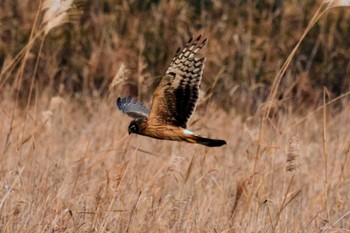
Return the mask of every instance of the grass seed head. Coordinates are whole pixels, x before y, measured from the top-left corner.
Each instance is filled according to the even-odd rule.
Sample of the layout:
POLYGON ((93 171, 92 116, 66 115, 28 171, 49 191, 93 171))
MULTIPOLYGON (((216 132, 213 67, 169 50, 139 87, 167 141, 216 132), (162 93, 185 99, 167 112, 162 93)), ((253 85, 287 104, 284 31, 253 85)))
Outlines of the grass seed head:
POLYGON ((299 135, 294 135, 289 141, 287 149, 287 157, 286 166, 286 170, 290 172, 294 171, 299 168, 298 158, 300 157, 300 148, 299 139, 299 135))
POLYGON ((43 19, 44 29, 45 35, 46 35, 54 28, 60 26, 65 23, 69 22, 69 13, 68 15, 69 10, 73 8, 73 0, 45 0, 43 4, 42 10, 45 11, 43 19))
POLYGON ((116 74, 113 79, 110 85, 109 89, 111 89, 124 81, 126 81, 128 78, 128 74, 129 72, 124 63, 122 63, 116 74))

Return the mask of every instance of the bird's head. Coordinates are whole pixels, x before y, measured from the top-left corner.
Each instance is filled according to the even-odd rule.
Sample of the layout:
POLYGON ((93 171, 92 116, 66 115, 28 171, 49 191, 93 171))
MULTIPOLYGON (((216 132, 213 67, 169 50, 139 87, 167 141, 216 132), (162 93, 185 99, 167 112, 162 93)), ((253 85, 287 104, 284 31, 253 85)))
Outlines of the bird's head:
POLYGON ((138 134, 140 133, 141 123, 140 119, 138 119, 131 121, 131 123, 129 124, 128 131, 129 135, 133 133, 138 134))

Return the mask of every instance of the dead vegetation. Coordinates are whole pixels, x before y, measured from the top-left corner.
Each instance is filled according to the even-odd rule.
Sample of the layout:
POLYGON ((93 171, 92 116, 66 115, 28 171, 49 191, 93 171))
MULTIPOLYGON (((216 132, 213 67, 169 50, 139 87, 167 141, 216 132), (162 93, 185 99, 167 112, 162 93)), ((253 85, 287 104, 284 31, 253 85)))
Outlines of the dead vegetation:
POLYGON ((347 232, 350 228, 349 156, 350 152, 349 119, 349 33, 346 23, 350 15, 344 7, 349 1, 300 2, 290 1, 243 2, 229 1, 111 1, 64 1, 64 5, 55 5, 60 1, 14 1, 5 0, 0 3, 0 179, 2 186, 0 197, 0 232, 347 232), (117 96, 131 94, 147 101, 175 51, 191 34, 205 34, 210 40, 204 54, 207 58, 200 102, 189 127, 200 134, 227 139, 228 146, 214 149, 183 143, 160 141, 144 137, 127 135, 127 126, 130 119, 116 111, 114 101, 117 96))

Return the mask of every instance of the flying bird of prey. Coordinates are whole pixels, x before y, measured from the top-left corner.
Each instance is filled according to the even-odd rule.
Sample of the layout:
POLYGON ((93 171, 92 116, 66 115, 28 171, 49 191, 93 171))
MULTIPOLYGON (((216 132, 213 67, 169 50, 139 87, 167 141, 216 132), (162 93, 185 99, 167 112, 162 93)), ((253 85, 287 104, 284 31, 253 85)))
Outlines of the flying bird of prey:
POLYGON ((191 143, 196 143, 211 147, 217 147, 227 144, 224 140, 206 138, 198 135, 187 129, 186 125, 194 109, 199 96, 199 87, 202 76, 205 59, 197 56, 198 51, 206 44, 207 39, 201 40, 201 35, 194 40, 191 38, 182 50, 178 49, 165 75, 161 80, 153 95, 151 109, 149 110, 130 96, 125 98, 117 98, 116 103, 120 111, 135 119, 130 124, 128 128, 129 134, 133 133, 158 139, 165 140, 183 141, 191 143))

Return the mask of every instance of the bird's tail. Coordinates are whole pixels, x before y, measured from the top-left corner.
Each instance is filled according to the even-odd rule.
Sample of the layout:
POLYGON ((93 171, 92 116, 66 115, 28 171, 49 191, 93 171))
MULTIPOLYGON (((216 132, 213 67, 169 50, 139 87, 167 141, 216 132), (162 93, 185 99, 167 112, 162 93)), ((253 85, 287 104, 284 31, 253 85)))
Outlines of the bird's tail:
POLYGON ((190 142, 199 144, 204 145, 210 147, 218 147, 222 146, 226 144, 226 142, 225 140, 215 139, 206 138, 195 135, 192 135, 194 136, 190 138, 192 139, 186 140, 190 142))

